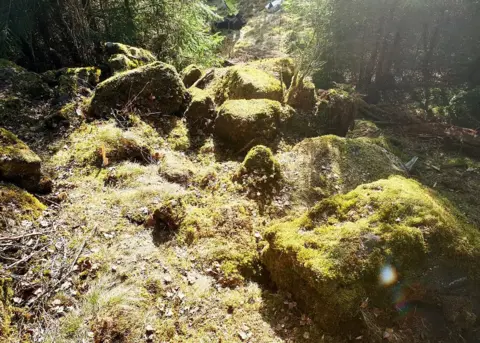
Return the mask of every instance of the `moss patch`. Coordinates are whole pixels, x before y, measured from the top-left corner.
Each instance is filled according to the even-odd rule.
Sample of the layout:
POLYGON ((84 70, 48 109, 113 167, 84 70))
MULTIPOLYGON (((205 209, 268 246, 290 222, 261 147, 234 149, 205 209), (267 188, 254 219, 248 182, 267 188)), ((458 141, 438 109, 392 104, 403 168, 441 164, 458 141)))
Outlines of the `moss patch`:
POLYGON ((32 222, 36 220, 47 207, 41 203, 33 196, 27 192, 12 185, 4 184, 0 183, 0 211, 4 219, 0 223, 0 228, 13 227, 11 226, 20 225, 23 220, 32 221, 32 222))
POLYGON ((258 69, 245 66, 231 67, 223 77, 221 82, 216 85, 213 90, 215 94, 215 100, 217 104, 222 104, 225 100, 242 99, 267 99, 281 101, 282 99, 282 87, 280 81, 276 79, 269 74, 258 69))
POLYGON ((294 62, 292 58, 280 57, 278 58, 262 59, 248 63, 248 65, 255 68, 266 72, 270 74, 285 84, 286 88, 290 87, 295 70, 294 62))
POLYGON ((41 160, 28 146, 12 133, 5 129, 0 128, 0 179, 11 181, 29 189, 35 189, 41 177, 40 169, 41 165, 41 160))
POLYGON ((65 166, 72 163, 81 166, 107 166, 114 163, 126 160, 145 162, 149 162, 153 157, 153 151, 155 147, 161 144, 161 140, 157 133, 150 127, 146 124, 141 122, 125 131, 112 122, 92 124, 84 124, 71 134, 66 143, 66 147, 55 154, 52 159, 52 163, 58 166, 65 166))
POLYGON ((413 283, 422 283, 428 288, 436 278, 431 271, 432 264, 460 268, 476 279, 478 270, 471 270, 472 262, 478 258, 480 237, 475 230, 467 225, 428 189, 424 188, 416 182, 397 176, 360 186, 346 195, 341 195, 322 201, 306 214, 293 221, 277 225, 269 229, 266 237, 269 244, 263 255, 263 259, 278 286, 290 292, 302 305, 313 313, 321 326, 328 330, 337 329, 342 322, 354 318, 362 302, 368 297, 378 307, 389 308, 395 285, 399 287, 413 283), (397 278, 381 278, 383 269, 388 267, 397 278))
POLYGON ((260 193, 263 198, 268 198, 274 191, 278 189, 281 176, 281 172, 279 163, 273 155, 270 149, 262 145, 258 145, 250 150, 244 160, 241 167, 237 172, 234 179, 245 185, 254 194, 260 193))

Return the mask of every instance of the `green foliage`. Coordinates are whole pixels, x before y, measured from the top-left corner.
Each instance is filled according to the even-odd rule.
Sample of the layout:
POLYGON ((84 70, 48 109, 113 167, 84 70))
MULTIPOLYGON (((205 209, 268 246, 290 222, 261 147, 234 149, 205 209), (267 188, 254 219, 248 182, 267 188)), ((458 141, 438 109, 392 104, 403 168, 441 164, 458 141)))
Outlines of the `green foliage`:
POLYGON ((161 60, 181 66, 194 62, 201 64, 211 64, 217 61, 215 50, 221 42, 221 37, 210 34, 210 22, 217 17, 214 11, 201 0, 145 0, 141 1, 121 0, 106 1, 102 0, 93 0, 89 1, 71 0, 52 2, 48 0, 16 0, 2 6, 0 18, 0 57, 16 60, 22 60, 25 65, 34 69, 41 70, 68 65, 91 65, 98 61, 100 57, 97 53, 99 48, 97 41, 117 41, 132 45, 145 47, 157 54, 161 60))

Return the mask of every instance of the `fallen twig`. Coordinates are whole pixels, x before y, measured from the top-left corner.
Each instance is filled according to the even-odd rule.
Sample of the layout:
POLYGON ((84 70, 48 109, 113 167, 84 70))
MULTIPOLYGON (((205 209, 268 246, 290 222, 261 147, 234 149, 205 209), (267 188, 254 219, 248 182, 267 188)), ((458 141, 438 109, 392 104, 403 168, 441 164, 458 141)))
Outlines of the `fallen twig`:
POLYGON ((35 236, 42 235, 54 232, 54 230, 50 230, 52 231, 37 232, 21 235, 17 236, 13 236, 7 237, 8 236, 0 237, 0 241, 17 240, 24 238, 29 237, 35 236))

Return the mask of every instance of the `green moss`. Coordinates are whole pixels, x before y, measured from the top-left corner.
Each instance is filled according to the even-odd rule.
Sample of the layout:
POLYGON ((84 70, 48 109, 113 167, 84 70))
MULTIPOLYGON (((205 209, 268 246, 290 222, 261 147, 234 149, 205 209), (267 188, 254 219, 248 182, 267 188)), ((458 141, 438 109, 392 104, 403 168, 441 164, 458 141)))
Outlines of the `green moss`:
POLYGON ((149 51, 145 49, 140 48, 131 46, 125 44, 112 42, 107 42, 105 45, 108 54, 111 55, 122 54, 129 58, 137 61, 137 63, 144 62, 141 64, 149 63, 153 62, 157 60, 155 56, 149 51))
POLYGON ((215 137, 229 143, 238 150, 254 140, 256 144, 269 143, 276 135, 277 125, 282 111, 281 104, 276 101, 264 99, 256 99, 252 100, 230 100, 226 102, 220 107, 218 115, 215 122, 215 137))
POLYGON ((0 338, 6 341, 9 337, 11 333, 11 326, 10 328, 12 314, 13 316, 11 305, 11 299, 13 296, 13 289, 11 288, 12 278, 2 277, 0 280, 0 338))
POLYGON ((112 121, 104 124, 84 124, 71 134, 67 142, 68 148, 60 150, 53 156, 52 161, 55 165, 64 166, 71 163, 78 165, 85 166, 90 165, 98 167, 104 165, 104 154, 108 161, 107 165, 125 160, 145 162, 150 161, 153 151, 154 146, 160 144, 160 139, 154 130, 146 124, 142 123, 127 130, 123 130, 115 125, 112 121))
POLYGON ((250 192, 256 195, 259 191, 263 197, 268 197, 273 191, 279 187, 279 182, 282 176, 281 174, 280 165, 269 148, 260 145, 253 148, 249 151, 235 177, 236 180, 241 182, 250 189, 250 192))
POLYGON ((263 254, 263 259, 278 286, 292 293, 301 304, 312 312, 322 327, 331 330, 339 327, 343 321, 353 318, 361 303, 367 296, 376 306, 388 308, 390 292, 394 290, 386 283, 382 285, 378 279, 383 267, 392 266, 398 274, 400 285, 412 282, 428 283, 435 278, 428 266, 430 262, 465 270, 472 277, 478 277, 478 271, 470 268, 478 255, 479 234, 454 213, 446 204, 433 193, 416 182, 400 177, 391 178, 360 186, 346 195, 341 195, 322 201, 310 211, 296 220, 276 225, 268 230, 266 235, 269 245, 263 254))
POLYGON ((188 130, 184 121, 178 119, 174 128, 170 132, 166 140, 172 149, 178 151, 187 151, 190 147, 190 139, 188 130))
POLYGON ((285 84, 285 88, 289 88, 295 71, 295 67, 294 62, 292 58, 281 57, 277 58, 263 59, 259 60, 248 63, 248 65, 255 68, 266 72, 270 74, 285 84))
POLYGON ((115 54, 108 59, 108 64, 113 72, 117 72, 129 70, 137 68, 137 67, 141 65, 135 60, 130 59, 126 55, 122 54, 115 54))
POLYGON ((12 133, 5 129, 0 128, 0 178, 14 182, 22 186, 31 189, 35 188, 39 181, 41 176, 40 173, 41 160, 28 146, 12 133))
POLYGON ((225 100, 244 99, 267 99, 281 101, 282 99, 282 86, 279 80, 276 79, 269 74, 260 70, 246 66, 231 67, 223 77, 221 82, 216 85, 214 89, 216 103, 221 105, 225 100))
POLYGON ((25 220, 33 222, 39 217, 46 208, 46 206, 39 202, 34 196, 23 190, 12 185, 4 184, 0 183, 0 208, 4 219, 0 224, 0 228, 4 227, 4 225, 12 226, 19 225, 25 220))

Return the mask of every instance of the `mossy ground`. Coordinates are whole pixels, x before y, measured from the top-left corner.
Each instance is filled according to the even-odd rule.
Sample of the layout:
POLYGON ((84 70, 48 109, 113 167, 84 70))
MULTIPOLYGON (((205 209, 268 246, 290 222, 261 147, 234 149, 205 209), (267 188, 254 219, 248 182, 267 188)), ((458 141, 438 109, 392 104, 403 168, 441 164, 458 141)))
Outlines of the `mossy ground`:
POLYGON ((0 183, 0 211, 2 218, 0 225, 0 229, 13 228, 20 225, 24 221, 28 221, 33 222, 39 217, 46 208, 46 206, 39 201, 32 195, 25 191, 15 186, 7 184, 0 183))

